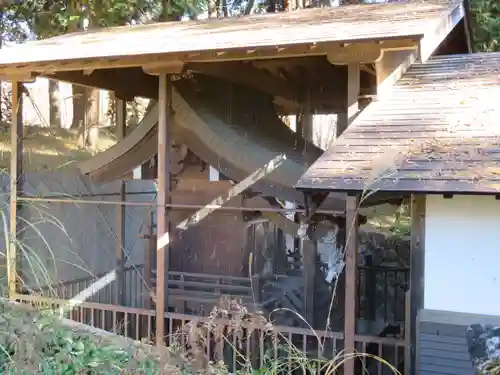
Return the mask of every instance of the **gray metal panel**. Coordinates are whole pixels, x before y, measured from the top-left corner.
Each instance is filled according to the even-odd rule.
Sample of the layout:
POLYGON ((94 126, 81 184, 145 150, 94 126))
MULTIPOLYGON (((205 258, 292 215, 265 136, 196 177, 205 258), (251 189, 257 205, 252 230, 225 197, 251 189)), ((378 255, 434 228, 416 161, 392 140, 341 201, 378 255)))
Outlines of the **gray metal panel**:
POLYGON ((500 178, 498 174, 498 164, 500 160, 500 108, 492 98, 500 97, 500 53, 480 53, 478 54, 442 56, 434 57, 427 62, 414 64, 386 97, 370 105, 346 130, 342 135, 315 163, 301 179, 297 185, 299 189, 338 191, 383 191, 440 193, 445 192, 485 194, 500 194, 500 178))
POLYGON ((421 310, 420 317, 418 341, 419 348, 417 361, 420 375, 473 375, 474 371, 468 350, 468 346, 466 337, 467 327, 473 323, 468 323, 468 321, 476 323, 481 321, 482 316, 466 315, 452 312, 429 310, 421 310))

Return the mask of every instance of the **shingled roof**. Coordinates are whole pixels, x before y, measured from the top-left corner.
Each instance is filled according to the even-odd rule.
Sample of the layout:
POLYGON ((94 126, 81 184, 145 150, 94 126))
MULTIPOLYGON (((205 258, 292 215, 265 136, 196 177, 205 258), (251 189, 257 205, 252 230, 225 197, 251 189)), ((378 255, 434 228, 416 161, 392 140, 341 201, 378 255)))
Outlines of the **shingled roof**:
POLYGON ((63 69, 76 70, 75 65, 64 67, 53 63, 88 63, 98 61, 106 68, 110 68, 121 59, 120 66, 140 66, 145 63, 151 63, 152 58, 166 57, 183 61, 210 60, 210 55, 215 60, 234 57, 228 51, 236 53, 240 48, 249 53, 249 58, 261 57, 272 51, 275 57, 303 54, 306 47, 309 53, 325 54, 321 46, 326 43, 381 41, 406 38, 418 40, 427 37, 430 50, 436 47, 432 41, 436 33, 443 39, 441 29, 448 25, 452 27, 463 17, 463 0, 411 0, 403 3, 356 5, 333 8, 320 8, 253 16, 199 21, 175 22, 108 28, 70 34, 2 49, 0 56, 0 74, 8 75, 23 70, 34 72, 51 72, 63 69), (208 56, 199 57, 199 52, 212 53, 208 56), (284 52, 276 55, 278 48, 284 52))
POLYGON ((350 126, 298 182, 297 188, 308 190, 343 191, 382 191, 405 192, 482 194, 500 194, 500 53, 477 54, 434 57, 425 63, 413 65, 387 97, 370 105, 350 126))

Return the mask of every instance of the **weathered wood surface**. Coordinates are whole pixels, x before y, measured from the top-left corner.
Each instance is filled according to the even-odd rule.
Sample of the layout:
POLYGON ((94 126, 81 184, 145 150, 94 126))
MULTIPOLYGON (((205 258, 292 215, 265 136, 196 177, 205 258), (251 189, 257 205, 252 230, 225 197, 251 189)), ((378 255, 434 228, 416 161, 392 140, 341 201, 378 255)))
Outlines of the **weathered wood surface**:
POLYGON ((387 97, 373 104, 358 117, 336 142, 308 171, 298 183, 298 188, 338 191, 360 191, 364 190, 407 192, 500 193, 500 171, 497 164, 500 159, 500 110, 493 99, 500 95, 500 53, 485 53, 483 54, 444 56, 434 57, 426 63, 413 65, 387 97))
POLYGON ((128 27, 117 27, 99 31, 76 33, 5 49, 0 57, 0 73, 20 74, 20 71, 45 71, 92 69, 131 66, 154 65, 166 55, 173 61, 198 61, 269 57, 286 57, 309 54, 325 54, 324 43, 384 40, 390 41, 396 38, 420 38, 427 34, 432 37, 445 23, 449 24, 450 14, 463 3, 459 0, 415 0, 411 2, 313 9, 219 20, 163 23, 128 27))
MULTIPOLYGON (((250 188, 255 191, 290 201, 303 202, 303 195, 293 189, 293 185, 307 169, 321 154, 321 150, 292 131, 276 116, 271 102, 265 98, 255 98, 250 104, 247 100, 253 92, 243 88, 232 90, 232 103, 234 110, 231 119, 227 121, 227 109, 223 104, 225 98, 214 98, 207 84, 215 82, 209 79, 205 82, 177 84, 173 91, 174 123, 172 133, 177 142, 184 144, 208 164, 216 166, 223 174, 236 181, 240 181, 263 166, 278 155, 285 155, 286 159, 280 166, 250 188), (204 93, 195 92, 196 87, 204 88, 204 93)), ((94 180, 99 182, 117 179, 155 155, 157 151, 157 106, 154 106, 132 133, 113 147, 80 164, 80 169, 94 180)), ((344 208, 343 197, 329 198, 336 203, 329 204, 329 208, 342 212, 344 208)))

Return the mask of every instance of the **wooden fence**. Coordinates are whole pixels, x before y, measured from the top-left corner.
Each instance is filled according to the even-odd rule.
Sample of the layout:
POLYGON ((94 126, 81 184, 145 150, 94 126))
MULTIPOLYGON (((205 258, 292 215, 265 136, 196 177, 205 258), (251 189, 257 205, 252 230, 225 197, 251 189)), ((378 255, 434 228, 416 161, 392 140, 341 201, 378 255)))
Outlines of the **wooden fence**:
MULTIPOLYGON (((260 368, 274 366, 277 373, 290 374, 324 374, 328 366, 339 366, 344 359, 342 355, 344 333, 272 325, 256 315, 238 316, 239 312, 235 311, 224 317, 198 317, 191 315, 172 313, 164 313, 167 335, 164 340, 167 345, 183 350, 187 355, 202 352, 206 361, 216 361, 223 360, 231 372, 247 367, 260 368)), ((83 302, 75 306, 68 306, 66 301, 37 296, 19 295, 16 300, 37 308, 50 309, 72 320, 137 340, 154 342, 155 312, 151 310, 89 302, 83 302)), ((406 350, 405 341, 401 339, 369 337, 357 335, 356 340, 357 349, 361 353, 367 353, 371 356, 360 356, 356 361, 357 372, 372 375, 393 374, 392 369, 371 357, 375 355, 383 358, 404 373, 404 362, 406 350)))

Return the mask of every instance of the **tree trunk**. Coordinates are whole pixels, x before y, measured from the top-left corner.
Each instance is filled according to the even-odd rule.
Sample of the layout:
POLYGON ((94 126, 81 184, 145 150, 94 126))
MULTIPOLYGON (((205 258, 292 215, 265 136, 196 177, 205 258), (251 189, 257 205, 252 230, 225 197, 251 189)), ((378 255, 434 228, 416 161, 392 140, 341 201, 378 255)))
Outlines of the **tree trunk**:
POLYGON ((83 132, 81 132, 81 138, 82 146, 89 145, 92 152, 94 153, 98 152, 98 145, 100 125, 99 123, 100 101, 100 90, 95 88, 89 88, 85 88, 86 93, 85 98, 85 120, 84 125, 83 132))
POLYGON ((216 0, 209 0, 208 7, 208 18, 217 18, 217 5, 216 0))
POLYGON ((72 87, 73 114, 71 129, 79 130, 83 128, 85 122, 86 104, 87 100, 86 99, 86 88, 80 85, 74 84, 72 87))
POLYGON ((114 91, 109 91, 108 96, 108 109, 107 107, 106 115, 110 122, 111 126, 115 127, 116 125, 116 100, 117 102, 116 96, 114 91))
POLYGON ((50 127, 55 128, 61 128, 61 118, 59 97, 58 92, 59 94, 59 83, 54 80, 49 80, 48 83, 49 107, 49 119, 50 127))
POLYGON ((222 0, 222 8, 223 16, 226 18, 230 17, 229 16, 227 0, 222 0))

